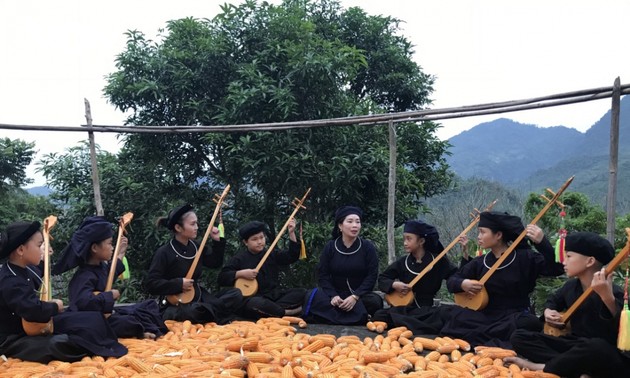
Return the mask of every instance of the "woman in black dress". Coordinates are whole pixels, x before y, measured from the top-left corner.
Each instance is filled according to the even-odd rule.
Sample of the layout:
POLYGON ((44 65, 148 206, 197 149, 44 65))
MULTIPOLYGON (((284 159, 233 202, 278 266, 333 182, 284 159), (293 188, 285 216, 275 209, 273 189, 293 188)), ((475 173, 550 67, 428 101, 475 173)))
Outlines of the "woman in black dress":
POLYGON ((332 231, 332 238, 325 246, 320 258, 318 269, 318 288, 314 289, 308 296, 303 310, 305 317, 311 321, 324 323, 349 325, 354 324, 365 324, 369 316, 382 308, 383 303, 381 297, 373 291, 377 279, 379 262, 377 252, 373 243, 360 237, 362 211, 358 207, 350 206, 344 206, 335 212, 335 224, 332 231))
POLYGON ((158 225, 169 229, 174 235, 168 242, 156 250, 145 282, 145 286, 151 295, 160 295, 160 303, 163 320, 170 319, 180 321, 189 320, 194 323, 201 323, 214 322, 223 324, 232 320, 237 309, 242 305, 243 299, 240 290, 233 288, 224 289, 213 295, 200 285, 198 281, 201 276, 203 267, 212 268, 220 268, 223 263, 226 241, 219 237, 219 232, 216 227, 211 231, 212 247, 206 245, 202 254, 200 262, 196 267, 191 279, 185 278, 198 250, 199 243, 194 240, 197 236, 198 226, 197 217, 191 205, 186 204, 173 209, 167 217, 163 217, 158 220, 158 225), (194 289, 194 299, 189 303, 172 304, 167 301, 166 296, 180 294, 194 289))
MULTIPOLYGON (((445 249, 439 239, 439 234, 436 228, 420 220, 410 220, 404 224, 403 243, 406 254, 390 265, 379 275, 378 282, 379 289, 388 294, 396 292, 404 294, 413 292, 413 300, 408 306, 397 306, 377 311, 372 320, 384 321, 388 323, 389 327, 404 326, 410 329, 416 334, 428 334, 435 335, 439 333, 443 324, 443 320, 449 306, 438 307, 434 306, 434 300, 436 293, 440 290, 443 280, 447 279, 457 271, 457 267, 452 264, 448 256, 443 256, 412 288, 407 284, 414 279, 445 249)), ((459 242, 465 246, 468 238, 462 237, 459 242)))
MULTIPOLYGON (((457 306, 452 311, 448 320, 442 330, 442 334, 466 340, 474 345, 496 345, 510 348, 509 337, 518 328, 541 330, 543 325, 531 311, 530 296, 535 286, 537 278, 542 275, 558 275, 562 273, 562 265, 555 262, 553 250, 543 249, 540 254, 531 249, 524 239, 488 280, 485 285, 489 298, 487 306, 479 312, 457 306)), ((472 295, 478 293, 483 286, 478 282, 525 229, 519 217, 499 212, 481 212, 478 228, 478 243, 481 248, 491 250, 486 254, 474 258, 448 279, 446 288, 453 293, 467 292, 472 295)))

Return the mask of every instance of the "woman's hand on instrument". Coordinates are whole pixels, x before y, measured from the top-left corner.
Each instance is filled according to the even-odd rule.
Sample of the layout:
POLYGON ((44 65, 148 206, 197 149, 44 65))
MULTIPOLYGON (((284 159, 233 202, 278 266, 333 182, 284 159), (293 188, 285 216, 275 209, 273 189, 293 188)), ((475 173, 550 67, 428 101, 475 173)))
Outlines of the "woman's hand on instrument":
POLYGON ((332 298, 330 304, 335 307, 339 307, 343 301, 340 296, 337 295, 332 298))
POLYGON ((183 292, 187 292, 188 291, 193 290, 194 280, 194 279, 183 278, 182 289, 183 292))
POLYGON ((544 234, 543 230, 538 226, 534 224, 528 224, 526 228, 527 231, 526 236, 532 241, 536 244, 538 244, 543 240, 544 234))
POLYGON ((295 218, 292 218, 289 222, 287 228, 288 226, 288 232, 291 233, 295 231, 296 227, 296 222, 295 218))
POLYGON ((256 279, 258 272, 257 270, 253 269, 244 269, 237 271, 236 278, 243 278, 245 279, 252 280, 256 279))
POLYGON ((562 315, 557 311, 552 309, 545 309, 544 312, 544 316, 546 323, 547 323, 553 326, 560 327, 564 327, 565 325, 561 320, 562 315))
POLYGON ((288 232, 289 238, 291 241, 296 242, 297 240, 297 238, 295 232, 296 226, 296 222, 295 218, 292 218, 289 222, 287 228, 288 228, 288 232))
POLYGON ((220 241, 220 232, 218 228, 214 226, 211 232, 211 236, 212 240, 216 241, 220 241))
POLYGON ((354 307, 356 304, 358 300, 354 295, 350 295, 343 300, 339 306, 339 308, 345 311, 351 311, 354 307))
POLYGON ((409 285, 408 284, 401 281, 396 281, 392 284, 392 288, 393 288, 397 291, 403 294, 407 294, 410 290, 411 289, 409 285))
POLYGON ((120 246, 118 254, 118 258, 121 260, 123 259, 126 254, 126 253, 128 246, 128 241, 127 237, 123 236, 121 238, 120 246))
POLYGON ((467 235, 465 234, 458 236, 458 242, 465 251, 467 244, 469 240, 467 235))
POLYGON ((612 284, 613 274, 611 274, 606 277, 605 268, 603 268, 599 271, 594 273, 593 278, 591 284, 592 289, 603 299, 607 297, 609 298, 613 298, 612 284))
POLYGON ((57 304, 58 308, 58 312, 63 312, 64 308, 64 306, 62 300, 58 299, 52 299, 50 302, 57 304))
POLYGON ((470 295, 475 295, 481 291, 483 287, 483 286, 478 280, 464 279, 461 285, 462 289, 462 290, 470 295))
POLYGON ((115 289, 112 289, 111 292, 114 300, 118 300, 120 298, 120 294, 119 290, 115 289))

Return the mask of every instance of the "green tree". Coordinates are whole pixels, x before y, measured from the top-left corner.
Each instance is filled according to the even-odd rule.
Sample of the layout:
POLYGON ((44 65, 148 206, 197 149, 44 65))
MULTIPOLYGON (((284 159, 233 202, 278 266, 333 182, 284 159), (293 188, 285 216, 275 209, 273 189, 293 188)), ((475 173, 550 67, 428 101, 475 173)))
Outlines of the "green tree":
POLYGON ((0 194, 5 194, 11 188, 18 188, 33 181, 26 177, 26 169, 33 159, 34 151, 34 143, 29 143, 18 139, 14 140, 7 138, 0 138, 0 194))
POLYGON ((42 196, 32 196, 20 187, 33 181, 26 177, 26 168, 31 162, 35 154, 34 147, 34 143, 30 143, 20 140, 12 140, 8 138, 0 138, 0 229, 12 222, 20 220, 41 220, 48 215, 56 213, 57 209, 52 205, 48 199, 42 196))
MULTIPOLYGON (((239 6, 225 5, 222 13, 212 20, 181 19, 169 22, 160 43, 148 41, 140 31, 129 32, 126 50, 117 57, 117 71, 109 76, 105 94, 118 109, 133 111, 126 123, 160 125, 235 124, 308 120, 361 114, 420 109, 428 104, 433 82, 412 59, 412 45, 398 33, 398 20, 389 17, 369 16, 359 8, 343 9, 337 1, 304 1, 286 1, 279 6, 249 1, 239 6)), ((353 127, 302 130, 200 135, 134 135, 126 137, 120 161, 141 161, 163 180, 179 187, 207 184, 201 191, 207 199, 211 190, 230 182, 234 198, 234 211, 240 219, 259 218, 276 230, 287 215, 290 199, 303 193, 307 187, 313 187, 310 210, 303 215, 310 221, 329 219, 336 206, 345 203, 358 203, 367 210, 367 220, 376 223, 384 223, 388 156, 386 127, 353 127)), ((433 135, 437 124, 426 122, 398 126, 399 154, 398 210, 396 217, 400 221, 416 213, 425 198, 445 190, 451 178, 443 156, 448 146, 433 135)))
MULTIPOLYGON (((238 6, 224 4, 222 13, 211 20, 184 19, 169 21, 158 42, 149 41, 140 31, 130 31, 125 49, 116 59, 117 71, 110 74, 104 92, 110 102, 130 114, 127 125, 213 125, 295 121, 420 109, 428 105, 434 79, 414 63, 412 45, 399 34, 398 19, 368 15, 359 8, 342 9, 338 1, 288 0, 278 6, 249 0, 238 6)), ((351 202, 366 209, 366 235, 385 248, 383 228, 385 224, 388 158, 388 134, 386 126, 373 127, 357 126, 223 134, 131 134, 123 136, 124 146, 116 156, 99 151, 98 159, 105 212, 110 220, 130 210, 136 214, 130 228, 132 266, 147 268, 152 253, 169 234, 157 231, 152 222, 178 203, 189 202, 196 206, 202 232, 214 207, 211 197, 229 183, 232 187, 224 217, 232 252, 241 246, 236 231, 239 224, 252 219, 265 220, 273 232, 280 229, 292 209, 290 201, 312 187, 306 210, 297 215, 304 223, 305 237, 311 260, 290 269, 305 272, 300 278, 308 281, 319 252, 329 235, 334 208, 351 202)), ((426 198, 446 190, 451 178, 444 157, 448 144, 435 137, 436 123, 426 122, 398 124, 397 222, 416 215, 426 198)), ((83 216, 94 214, 88 149, 84 145, 44 159, 42 169, 56 191, 55 199, 64 204, 69 224, 76 228, 83 216)))
MULTIPOLYGON (((582 193, 565 191, 559 200, 565 205, 565 209, 564 227, 568 232, 577 231, 589 231, 604 234, 606 233, 606 214, 602 208, 596 205, 591 204, 587 196, 582 193)), ((557 206, 552 206, 538 223, 552 239, 559 229, 561 225, 560 208, 557 206)), ((528 221, 533 219, 538 213, 548 202, 535 193, 530 193, 525 204, 525 213, 528 221)), ((547 199, 552 197, 548 194, 546 194, 547 199)))

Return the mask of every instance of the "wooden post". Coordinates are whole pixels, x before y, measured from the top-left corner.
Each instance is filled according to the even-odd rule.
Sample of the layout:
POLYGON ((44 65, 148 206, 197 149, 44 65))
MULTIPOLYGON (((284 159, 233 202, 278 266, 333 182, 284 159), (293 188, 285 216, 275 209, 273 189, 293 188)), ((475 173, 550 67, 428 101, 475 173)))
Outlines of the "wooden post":
POLYGON ((388 188, 388 198, 387 221, 387 233, 388 255, 388 264, 395 262, 395 237, 394 233, 395 217, 395 201, 396 179, 397 152, 396 129, 392 120, 391 119, 388 126, 389 132, 389 165, 388 188))
MULTIPOLYGON (((94 198, 96 210, 96 214, 99 216, 103 216, 104 212, 102 204, 100 189, 100 185, 98 169, 96 155, 94 135, 93 131, 88 131, 90 149, 91 169, 91 173, 94 191, 94 198)), ((84 98, 85 110, 85 115, 87 123, 87 127, 92 128, 92 120, 90 104, 88 100, 84 98)))
POLYGON ((606 212, 607 210, 607 239, 614 245, 615 222, 616 204, 616 192, 618 161, 619 135, 620 101, 620 79, 618 76, 614 82, 612 94, 611 119, 610 136, 610 149, 609 172, 609 177, 607 201, 606 212))

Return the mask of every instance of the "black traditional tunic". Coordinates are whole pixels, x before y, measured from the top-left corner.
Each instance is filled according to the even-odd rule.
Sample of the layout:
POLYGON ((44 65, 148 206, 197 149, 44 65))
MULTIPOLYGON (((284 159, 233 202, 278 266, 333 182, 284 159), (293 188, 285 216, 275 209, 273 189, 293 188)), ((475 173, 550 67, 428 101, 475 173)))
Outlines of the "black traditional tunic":
MULTIPOLYGON (((569 335, 557 337, 548 335, 543 333, 524 330, 518 330, 512 335, 511 340, 514 349, 521 355, 537 363, 546 363, 545 370, 563 376, 577 376, 588 373, 598 376, 608 376, 601 373, 603 366, 607 365, 607 356, 602 354, 603 360, 594 359, 590 357, 585 358, 594 345, 599 345, 600 349, 606 349, 600 344, 603 342, 616 349, 619 320, 619 316, 613 316, 597 294, 593 292, 573 314, 570 320, 571 329, 569 335), (585 360, 580 362, 575 360, 579 355, 585 360), (584 347, 591 342, 591 347, 584 347)), ((566 311, 584 292, 579 279, 575 278, 567 281, 564 285, 548 298, 544 307, 562 312, 566 311)), ((613 289, 618 315, 622 307, 623 299, 623 290, 614 284, 613 289)), ((613 358, 614 354, 608 357, 613 358)))
MULTIPOLYGON (((280 287, 279 282, 280 268, 288 266, 299 259, 300 247, 299 242, 289 241, 289 250, 274 249, 260 269, 256 278, 258 285, 258 291, 254 296, 245 299, 244 305, 240 312, 243 317, 256 319, 262 317, 281 317, 285 315, 285 310, 300 307, 303 302, 306 290, 299 288, 286 289, 280 287)), ((218 282, 220 286, 234 287, 236 272, 243 269, 255 269, 261 261, 267 250, 254 254, 247 250, 242 251, 233 256, 222 269, 218 277, 218 282)))
MULTIPOLYGON (((489 279, 485 284, 489 299, 487 307, 479 311, 475 311, 457 306, 453 309, 449 319, 441 331, 443 335, 465 339, 472 344, 498 345, 504 347, 510 347, 509 340, 511 334, 518 328, 528 328, 532 330, 542 330, 542 325, 532 312, 530 304, 530 295, 535 286, 537 278, 541 275, 549 275, 560 274, 560 265, 556 263, 553 251, 545 249, 539 253, 529 249, 516 248, 489 279)), ((479 280, 493 265, 498 259, 490 252, 485 255, 474 258, 447 280, 448 291, 455 293, 462 292, 461 285, 464 279, 479 280)))
MULTIPOLYGON (((96 265, 85 265, 79 268, 75 273, 69 284, 69 310, 74 311, 96 311, 106 314, 112 314, 106 319, 118 337, 125 338, 132 337, 143 338, 145 332, 149 332, 158 337, 169 331, 161 317, 156 300, 148 300, 140 303, 114 307, 115 303, 111 291, 105 292, 110 266, 109 262, 96 265)), ((115 278, 119 276, 126 268, 120 261, 116 266, 115 278)))
POLYGON ((368 314, 372 314, 382 307, 382 298, 373 292, 378 274, 378 258, 376 249, 371 241, 359 238, 347 249, 340 238, 328 242, 325 246, 320 258, 318 269, 318 281, 319 287, 313 290, 308 299, 303 312, 313 320, 333 324, 364 324, 367 320, 368 314), (353 294, 360 297, 353 309, 349 311, 342 310, 330 304, 332 298, 339 295, 343 300, 353 294))
POLYGON ((204 288, 199 283, 203 267, 212 268, 220 268, 223 262, 225 247, 225 240, 218 241, 212 241, 212 248, 205 248, 193 274, 195 295, 191 303, 174 306, 169 304, 165 297, 167 295, 176 295, 182 293, 183 277, 186 277, 198 249, 198 243, 191 239, 185 247, 174 238, 156 250, 145 282, 145 286, 151 295, 160 295, 160 303, 163 320, 169 319, 181 321, 188 320, 197 323, 215 322, 221 324, 227 323, 233 319, 235 311, 241 306, 243 300, 240 291, 234 288, 222 290, 215 294, 211 294, 204 288))
MULTIPOLYGON (((413 287, 414 300, 409 306, 392 307, 388 309, 383 309, 376 312, 373 319, 387 322, 390 328, 397 326, 405 326, 416 334, 438 334, 443 324, 444 318, 450 307, 434 307, 434 297, 441 287, 443 281, 455 273, 457 269, 445 255, 413 287)), ((385 293, 394 293, 393 282, 398 281, 409 283, 433 261, 435 255, 427 252, 419 262, 410 254, 403 256, 389 266, 378 276, 378 288, 385 293)))
POLYGON ((52 360, 76 361, 87 355, 99 355, 105 357, 119 357, 127 354, 127 349, 118 342, 115 334, 101 313, 95 312, 74 313, 70 312, 58 313, 57 303, 39 301, 38 289, 42 283, 37 267, 22 268, 7 261, 0 270, 0 354, 25 360, 47 363, 52 360), (32 322, 46 323, 52 318, 53 322, 54 335, 27 337, 22 326, 22 319, 32 322))

